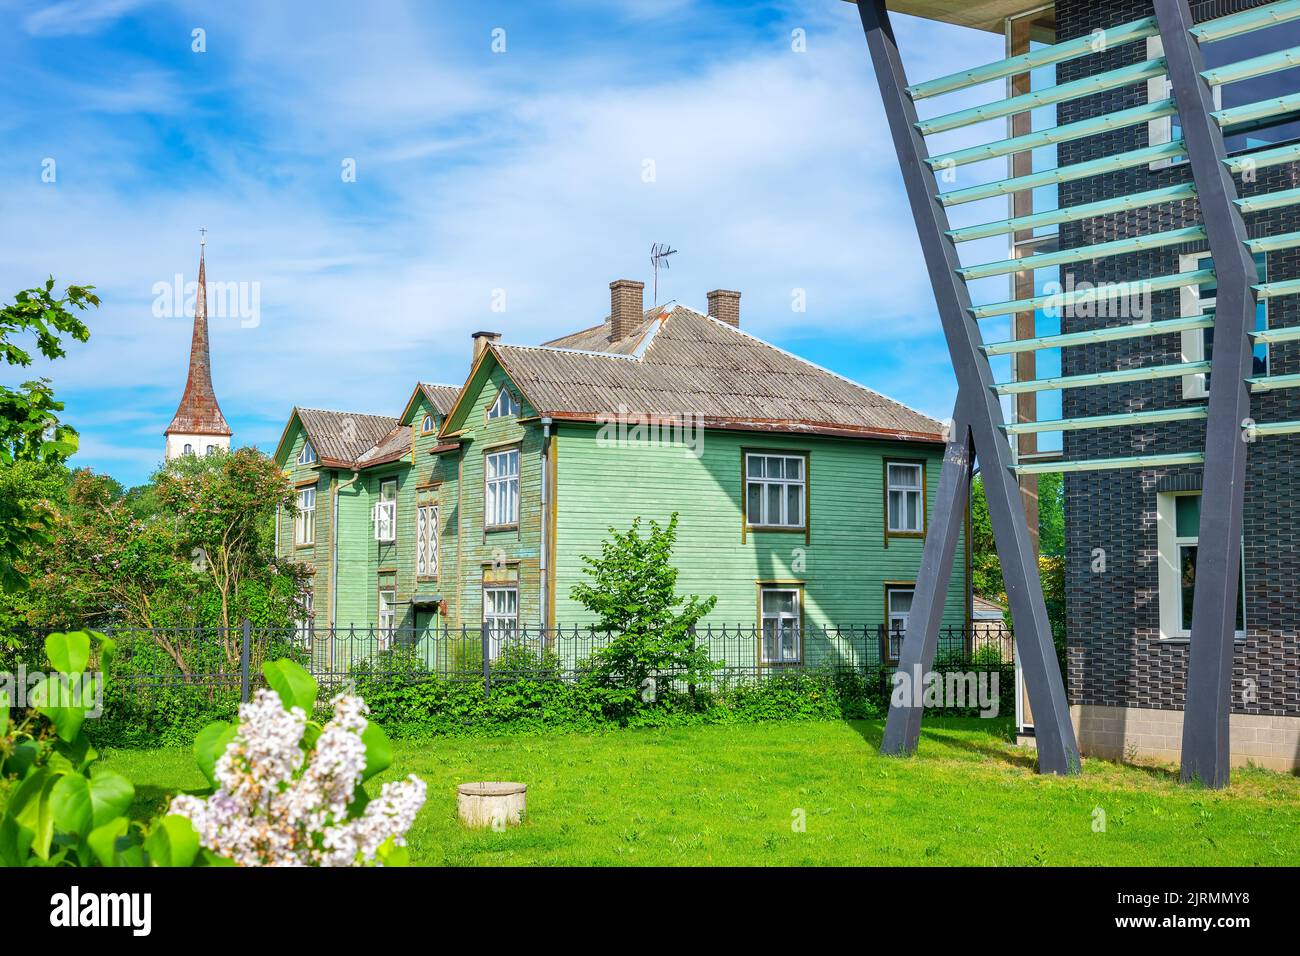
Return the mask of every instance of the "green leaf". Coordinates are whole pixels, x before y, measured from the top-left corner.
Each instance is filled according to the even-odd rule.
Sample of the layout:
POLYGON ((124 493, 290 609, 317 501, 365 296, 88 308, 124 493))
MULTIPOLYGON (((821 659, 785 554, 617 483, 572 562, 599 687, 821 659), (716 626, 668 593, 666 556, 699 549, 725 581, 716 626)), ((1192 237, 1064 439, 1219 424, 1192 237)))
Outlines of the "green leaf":
POLYGON ((39 748, 35 741, 25 740, 16 745, 8 757, 2 762, 3 775, 21 779, 34 764, 39 753, 39 748))
POLYGON ((235 867, 235 862, 225 857, 220 856, 207 848, 203 848, 196 865, 203 867, 235 867))
POLYGON ((411 862, 407 846, 397 844, 394 837, 390 835, 376 851, 377 862, 386 867, 409 867, 411 862))
POLYGON ((166 867, 190 867, 200 849, 199 838, 189 818, 174 814, 168 814, 155 823, 144 843, 144 847, 154 865, 166 867))
POLYGON ((100 662, 99 669, 106 679, 111 670, 111 666, 116 654, 116 643, 111 639, 102 635, 98 635, 100 646, 100 662))
POLYGON ((392 743, 380 726, 367 720, 367 724, 361 735, 361 740, 365 746, 366 762, 361 779, 366 780, 388 768, 391 764, 393 759, 392 743))
POLYGON ((55 670, 67 674, 78 674, 84 672, 90 657, 91 642, 89 633, 85 631, 50 634, 45 641, 46 654, 55 670))
POLYGON ((87 708, 82 702, 86 688, 75 678, 69 681, 59 674, 42 677, 29 693, 29 700, 33 707, 53 723, 57 734, 62 740, 71 742, 76 738, 84 721, 87 708), (57 701, 57 705, 50 702, 57 701))
POLYGON ((59 777, 51 790, 50 801, 54 824, 58 830, 83 837, 90 831, 93 817, 90 788, 86 778, 78 774, 64 774, 59 777))
POLYGON ((236 735, 237 726, 226 722, 213 722, 204 727, 195 738, 193 752, 199 768, 212 786, 218 786, 215 774, 215 765, 236 735))
POLYGON ((269 686, 278 694, 283 705, 288 710, 295 706, 302 708, 309 717, 312 713, 315 705, 318 687, 317 682, 303 667, 288 659, 264 662, 263 673, 269 686))
POLYGON ((118 841, 127 834, 130 823, 126 817, 119 816, 96 827, 86 838, 87 843, 102 866, 109 867, 117 865, 118 841))
POLYGON ((125 777, 111 770, 96 769, 90 778, 88 791, 91 802, 93 818, 93 826, 100 827, 128 810, 135 797, 134 785, 125 777))
POLYGON ((42 768, 29 775, 20 785, 10 798, 7 811, 19 828, 28 832, 27 842, 32 852, 41 860, 48 859, 54 831, 54 822, 50 799, 50 794, 58 778, 42 768))

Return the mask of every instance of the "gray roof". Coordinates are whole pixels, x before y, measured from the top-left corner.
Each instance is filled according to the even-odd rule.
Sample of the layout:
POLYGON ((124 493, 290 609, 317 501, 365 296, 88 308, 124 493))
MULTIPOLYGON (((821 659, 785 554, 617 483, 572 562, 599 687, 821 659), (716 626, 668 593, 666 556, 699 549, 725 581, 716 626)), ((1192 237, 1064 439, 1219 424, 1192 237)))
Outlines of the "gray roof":
POLYGON ((362 455, 391 433, 399 422, 394 417, 358 413, 302 408, 297 408, 296 412, 318 457, 325 462, 350 466, 362 455))
POLYGON ((588 419, 621 412, 667 418, 697 417, 706 425, 786 432, 801 432, 942 441, 941 422, 832 372, 801 359, 732 326, 682 306, 662 306, 648 311, 641 325, 622 342, 608 342, 609 322, 535 347, 495 344, 491 346, 506 370, 540 414, 561 418, 588 419))
POLYGON ((458 386, 420 382, 420 388, 426 397, 440 416, 446 416, 451 410, 455 403, 460 391, 458 386))

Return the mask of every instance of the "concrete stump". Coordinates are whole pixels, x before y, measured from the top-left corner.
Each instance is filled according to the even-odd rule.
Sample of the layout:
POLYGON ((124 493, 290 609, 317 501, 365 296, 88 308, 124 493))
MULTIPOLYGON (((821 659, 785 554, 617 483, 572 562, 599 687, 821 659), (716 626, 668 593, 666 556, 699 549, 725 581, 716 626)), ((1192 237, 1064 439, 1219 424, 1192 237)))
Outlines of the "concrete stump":
POLYGON ((479 828, 488 827, 498 831, 521 823, 526 812, 526 785, 512 782, 476 782, 457 785, 459 819, 467 826, 479 828))

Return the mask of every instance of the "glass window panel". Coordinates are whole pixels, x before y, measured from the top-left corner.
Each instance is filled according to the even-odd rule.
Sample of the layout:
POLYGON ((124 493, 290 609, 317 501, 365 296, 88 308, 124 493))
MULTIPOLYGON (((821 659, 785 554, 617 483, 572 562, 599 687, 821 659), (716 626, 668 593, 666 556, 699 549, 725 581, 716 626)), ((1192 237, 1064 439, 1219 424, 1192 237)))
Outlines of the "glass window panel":
POLYGON ((757 482, 748 484, 747 515, 750 524, 763 524, 762 504, 763 498, 763 485, 757 482))
POLYGON ((1178 538, 1197 538, 1199 533, 1201 495, 1180 495, 1175 498, 1175 533, 1178 538))
POLYGON ((784 464, 784 459, 772 457, 767 459, 768 477, 779 479, 785 477, 784 464))
POLYGON ((765 524, 782 524, 781 501, 781 484, 767 484, 766 489, 767 494, 765 524))
POLYGON ((786 485, 786 523, 797 526, 803 524, 802 509, 802 502, 803 486, 796 484, 786 485))
POLYGON ((760 478, 765 477, 766 473, 765 468, 765 461, 762 456, 750 455, 748 458, 748 468, 749 476, 753 478, 760 478))

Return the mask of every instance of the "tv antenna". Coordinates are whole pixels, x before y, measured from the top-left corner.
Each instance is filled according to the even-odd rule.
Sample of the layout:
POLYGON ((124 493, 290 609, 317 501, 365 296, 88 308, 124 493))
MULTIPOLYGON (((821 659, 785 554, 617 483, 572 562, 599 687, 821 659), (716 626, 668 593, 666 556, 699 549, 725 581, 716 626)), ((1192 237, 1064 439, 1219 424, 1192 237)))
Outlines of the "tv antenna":
POLYGON ((668 243, 653 243, 651 250, 651 261, 654 277, 653 297, 652 301, 656 306, 659 302, 657 290, 658 280, 658 273, 661 266, 666 269, 670 266, 668 260, 669 256, 676 254, 677 250, 672 249, 668 243))

